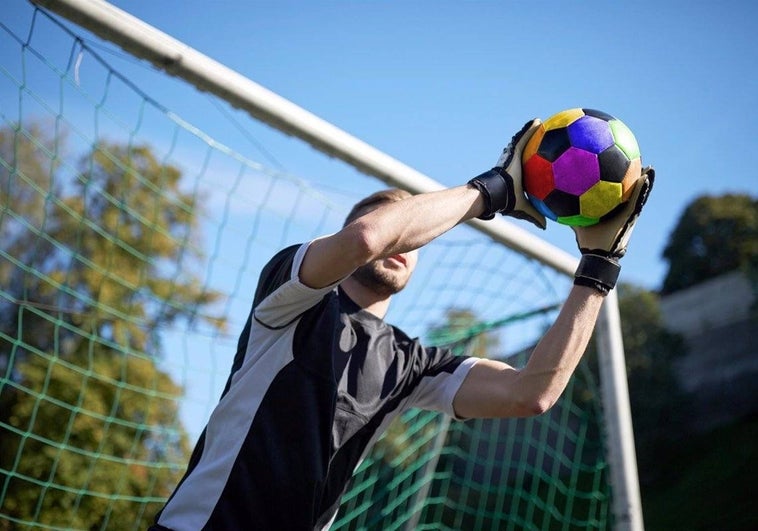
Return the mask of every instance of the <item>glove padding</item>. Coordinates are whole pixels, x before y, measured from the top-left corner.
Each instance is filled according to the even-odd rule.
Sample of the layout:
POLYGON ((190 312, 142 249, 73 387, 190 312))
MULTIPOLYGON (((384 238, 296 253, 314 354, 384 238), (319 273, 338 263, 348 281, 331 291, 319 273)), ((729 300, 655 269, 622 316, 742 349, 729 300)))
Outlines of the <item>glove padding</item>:
POLYGON ((576 272, 574 284, 590 286, 605 294, 615 287, 620 269, 619 259, 624 256, 630 237, 640 213, 648 198, 655 179, 655 170, 648 166, 642 170, 641 175, 630 198, 625 207, 611 218, 589 227, 573 227, 575 233, 577 244, 582 254, 582 258, 576 272))
POLYGON ((470 180, 469 185, 475 187, 483 194, 485 202, 485 211, 478 218, 486 220, 492 219, 498 213, 529 221, 544 230, 546 226, 545 217, 534 208, 525 195, 522 180, 522 169, 521 156, 524 148, 529 139, 541 124, 540 119, 534 119, 529 121, 512 137, 511 141, 504 149, 498 161, 493 169, 470 180))

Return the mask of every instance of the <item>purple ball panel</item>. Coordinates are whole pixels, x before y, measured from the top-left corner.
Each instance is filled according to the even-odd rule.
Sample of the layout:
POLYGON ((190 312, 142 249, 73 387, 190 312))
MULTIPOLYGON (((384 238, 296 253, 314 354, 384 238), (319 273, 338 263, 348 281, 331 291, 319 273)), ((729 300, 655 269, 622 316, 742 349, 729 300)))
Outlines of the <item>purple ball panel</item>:
POLYGON ((600 119, 588 116, 580 118, 568 126, 568 132, 571 143, 574 146, 598 154, 614 144, 614 139, 608 123, 600 119))
POLYGON ((572 147, 560 156, 553 164, 553 169, 555 185, 556 189, 578 196, 585 192, 600 179, 600 172, 597 155, 583 150, 572 147))

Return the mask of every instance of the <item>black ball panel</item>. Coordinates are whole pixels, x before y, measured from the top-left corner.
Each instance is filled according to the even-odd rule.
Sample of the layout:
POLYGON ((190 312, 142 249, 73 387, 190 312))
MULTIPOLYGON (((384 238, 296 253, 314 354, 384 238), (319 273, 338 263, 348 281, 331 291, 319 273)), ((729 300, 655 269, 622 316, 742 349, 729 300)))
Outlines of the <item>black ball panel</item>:
POLYGON ((601 179, 606 181, 620 183, 623 179, 630 164, 629 160, 625 153, 617 146, 613 145, 599 154, 598 158, 600 169, 601 179))
POLYGON ((610 121, 615 119, 615 117, 605 112, 594 109, 583 109, 582 110, 586 115, 598 118, 606 121, 610 121))
POLYGON ((555 189, 549 193, 544 202, 550 210, 560 217, 569 216, 575 216, 580 212, 579 197, 575 195, 571 194, 555 189))
POLYGON ((537 153, 547 160, 552 163, 564 152, 572 145, 568 134, 568 130, 565 126, 557 129, 553 129, 546 132, 539 146, 537 153))

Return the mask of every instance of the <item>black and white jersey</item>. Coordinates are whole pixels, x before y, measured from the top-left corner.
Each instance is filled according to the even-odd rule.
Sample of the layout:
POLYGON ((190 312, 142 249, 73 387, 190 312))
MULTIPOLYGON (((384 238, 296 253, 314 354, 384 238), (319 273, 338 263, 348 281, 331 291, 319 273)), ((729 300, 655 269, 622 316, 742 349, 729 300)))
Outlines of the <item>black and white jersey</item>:
POLYGON ((328 528, 337 514, 340 498, 355 468, 390 422, 407 408, 418 407, 454 414, 451 402, 475 359, 456 356, 446 349, 425 347, 398 329, 357 306, 338 286, 339 282, 322 289, 311 289, 299 281, 298 272, 308 244, 286 248, 269 261, 261 275, 250 316, 241 335, 231 374, 220 400, 194 450, 186 474, 159 515, 153 530, 170 529, 178 531, 251 529, 296 531, 328 528))

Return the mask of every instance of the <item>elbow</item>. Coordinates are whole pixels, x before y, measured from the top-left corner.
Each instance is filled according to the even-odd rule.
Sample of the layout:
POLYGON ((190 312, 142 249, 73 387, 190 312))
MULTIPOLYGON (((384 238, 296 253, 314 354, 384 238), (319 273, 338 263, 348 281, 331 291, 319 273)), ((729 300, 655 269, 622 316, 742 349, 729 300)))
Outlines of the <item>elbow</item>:
POLYGON ((345 230, 349 231, 348 237, 352 243, 350 247, 350 258, 357 267, 367 264, 376 259, 381 257, 386 247, 381 239, 381 235, 378 229, 374 224, 368 223, 364 220, 359 218, 348 226, 345 230))
POLYGON ((547 393, 537 397, 527 404, 530 412, 529 416, 539 416, 549 411, 554 406, 557 401, 557 397, 547 394, 547 393))
POLYGON ((517 382, 515 386, 518 406, 521 413, 525 417, 542 415, 550 410, 557 402, 565 389, 567 380, 565 371, 556 368, 551 370, 544 370, 536 372, 525 369, 519 372, 517 382))
POLYGON ((520 395, 517 401, 517 409, 520 417, 530 417, 542 415, 550 410, 556 403, 560 397, 560 393, 548 387, 549 388, 529 388, 524 390, 520 395))

